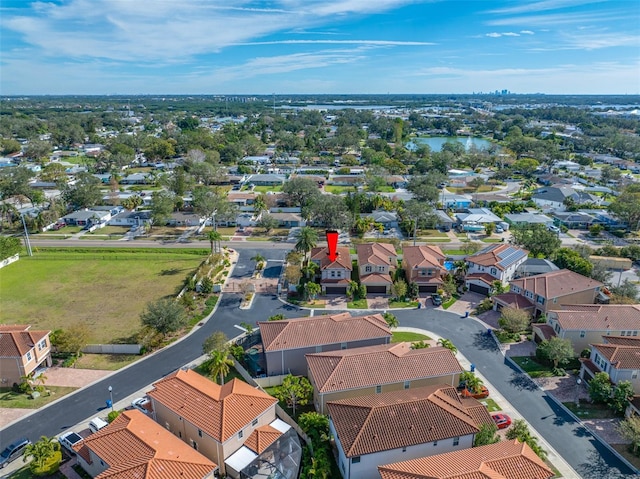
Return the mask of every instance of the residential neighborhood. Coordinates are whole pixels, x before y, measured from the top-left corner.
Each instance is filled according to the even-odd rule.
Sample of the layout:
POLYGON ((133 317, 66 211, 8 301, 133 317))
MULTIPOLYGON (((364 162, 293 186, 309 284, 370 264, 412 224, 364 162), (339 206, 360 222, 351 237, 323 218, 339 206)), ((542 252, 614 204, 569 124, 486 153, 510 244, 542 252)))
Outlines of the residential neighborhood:
POLYGON ((206 106, 193 99, 171 98, 176 107, 141 97, 135 107, 104 98, 89 99, 81 112, 71 105, 67 120, 77 126, 65 137, 44 99, 28 105, 41 115, 0 119, 2 263, 0 280, 12 293, 1 295, 0 379, 7 396, 0 400, 1 447, 20 458, 9 465, 10 471, 34 473, 45 449, 60 479, 158 477, 259 479, 329 477, 384 479, 482 477, 521 479, 590 476, 575 443, 616 472, 640 472, 635 425, 639 413, 640 235, 637 118, 601 116, 587 109, 527 102, 505 105, 471 97, 456 101, 440 98, 381 108, 369 99, 371 108, 308 108, 296 98, 273 107, 267 100, 215 101, 206 106), (589 131, 586 122, 597 122, 631 138, 623 147, 589 131), (562 120, 545 120, 549 108, 562 120), (440 150, 429 144, 442 138, 440 150))

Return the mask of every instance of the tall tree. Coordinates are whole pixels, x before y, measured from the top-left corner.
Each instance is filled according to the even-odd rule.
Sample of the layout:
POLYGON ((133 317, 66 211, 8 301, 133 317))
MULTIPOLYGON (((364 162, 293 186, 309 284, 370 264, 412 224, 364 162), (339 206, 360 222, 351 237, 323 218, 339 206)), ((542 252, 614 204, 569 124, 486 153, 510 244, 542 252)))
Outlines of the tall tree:
POLYGON ((176 198, 174 194, 163 190, 154 192, 152 196, 151 207, 151 219, 153 225, 164 225, 169 221, 171 214, 174 211, 176 198))
POLYGON ((304 253, 305 257, 305 263, 309 262, 307 256, 311 249, 315 247, 318 241, 318 236, 317 231, 310 227, 306 226, 301 228, 298 232, 297 236, 297 240, 294 249, 296 251, 304 253))
POLYGON ((174 300, 170 298, 164 298, 148 303, 140 317, 143 325, 150 327, 160 333, 165 335, 178 330, 186 325, 188 319, 184 307, 174 300))
POLYGON ((617 198, 613 200, 609 206, 609 210, 619 217, 623 221, 627 222, 630 230, 635 231, 640 230, 640 184, 632 184, 627 186, 617 198))
POLYGON ((310 178, 306 178, 299 176, 297 176, 292 178, 284 184, 282 192, 287 195, 290 203, 295 206, 304 207, 314 202, 320 195, 316 182, 310 178))
POLYGON ((213 253, 218 251, 219 246, 222 236, 218 231, 212 230, 207 233, 207 237, 210 242, 211 248, 211 252, 213 255, 213 253))
POLYGON ((626 439, 630 441, 633 453, 636 454, 640 448, 640 416, 632 416, 627 418, 626 418, 619 423, 617 427, 618 432, 626 439))
POLYGON ((506 307, 501 310, 501 316, 498 321, 501 328, 511 333, 517 333, 526 330, 529 325, 531 317, 529 313, 523 310, 506 307))
POLYGON ((307 405, 312 398, 313 387, 307 378, 303 376, 294 376, 290 374, 283 378, 282 385, 277 387, 274 396, 280 401, 285 402, 292 410, 294 418, 295 416, 297 407, 307 405))
POLYGON ((511 242, 528 250, 533 257, 550 257, 561 247, 561 241, 557 234, 549 230, 542 224, 529 224, 527 225, 514 227, 511 231, 512 237, 511 242))
POLYGON ((451 340, 444 338, 439 338, 437 342, 437 344, 443 347, 448 349, 454 354, 456 354, 458 350, 451 340))
POLYGON ((230 356, 229 349, 226 348, 221 350, 214 350, 210 352, 209 367, 209 372, 213 378, 219 377, 220 381, 220 385, 224 385, 224 379, 226 375, 228 375, 231 367, 234 363, 230 356))
POLYGON ((568 363, 576 355, 570 340, 555 336, 550 339, 542 341, 539 345, 536 351, 536 356, 552 362, 554 368, 568 363))

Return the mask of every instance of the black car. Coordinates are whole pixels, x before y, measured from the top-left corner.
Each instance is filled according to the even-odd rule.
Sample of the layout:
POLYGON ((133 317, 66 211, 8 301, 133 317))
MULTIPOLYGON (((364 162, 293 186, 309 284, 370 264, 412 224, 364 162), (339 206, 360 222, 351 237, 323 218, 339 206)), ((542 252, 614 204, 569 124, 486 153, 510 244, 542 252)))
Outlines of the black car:
POLYGON ((26 438, 22 438, 16 441, 15 441, 5 448, 0 455, 0 468, 6 467, 10 463, 19 457, 23 455, 26 447, 31 444, 30 440, 26 438))
POLYGON ((438 294, 437 293, 431 295, 432 302, 434 306, 438 306, 442 305, 442 297, 438 294))

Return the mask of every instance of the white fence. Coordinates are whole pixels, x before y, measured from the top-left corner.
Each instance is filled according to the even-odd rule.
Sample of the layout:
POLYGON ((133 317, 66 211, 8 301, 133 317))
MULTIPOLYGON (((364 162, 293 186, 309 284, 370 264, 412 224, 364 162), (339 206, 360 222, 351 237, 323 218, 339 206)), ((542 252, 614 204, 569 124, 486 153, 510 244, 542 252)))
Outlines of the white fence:
POLYGON ((132 354, 136 355, 140 354, 142 347, 140 344, 92 344, 85 346, 82 351, 85 353, 98 354, 132 354))

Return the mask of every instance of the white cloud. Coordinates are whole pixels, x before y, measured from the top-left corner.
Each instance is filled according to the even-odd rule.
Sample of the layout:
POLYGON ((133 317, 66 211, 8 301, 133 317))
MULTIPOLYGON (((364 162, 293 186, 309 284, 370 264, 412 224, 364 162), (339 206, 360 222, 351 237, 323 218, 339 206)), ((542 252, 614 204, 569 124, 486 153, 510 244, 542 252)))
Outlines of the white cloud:
POLYGON ((500 33, 496 32, 486 34, 487 37, 495 38, 498 38, 504 36, 515 37, 519 37, 520 35, 519 33, 511 32, 506 32, 500 33))
POLYGON ((256 42, 237 43, 232 45, 248 46, 263 45, 296 44, 343 44, 348 45, 352 44, 359 45, 388 46, 430 46, 435 45, 435 43, 429 42, 405 41, 370 40, 306 40, 284 40, 256 42))
POLYGON ((534 35, 534 32, 529 30, 522 30, 521 29, 520 34, 530 35, 534 35))
POLYGON ((568 7, 581 6, 591 3, 600 3, 604 0, 543 0, 509 7, 491 10, 487 13, 509 14, 525 13, 543 11, 563 9, 568 7))
POLYGON ((521 25, 529 27, 545 27, 561 25, 583 24, 587 23, 602 24, 605 22, 614 22, 629 19, 629 14, 624 12, 611 11, 607 12, 599 11, 600 12, 580 13, 574 13, 570 12, 566 13, 534 15, 525 15, 491 19, 486 22, 488 25, 497 26, 504 26, 521 25))
POLYGON ((502 34, 505 36, 517 37, 521 35, 520 34, 513 32, 507 32, 502 34))
POLYGON ((486 34, 487 37, 496 38, 498 38, 502 36, 502 34, 495 32, 490 33, 486 34))

